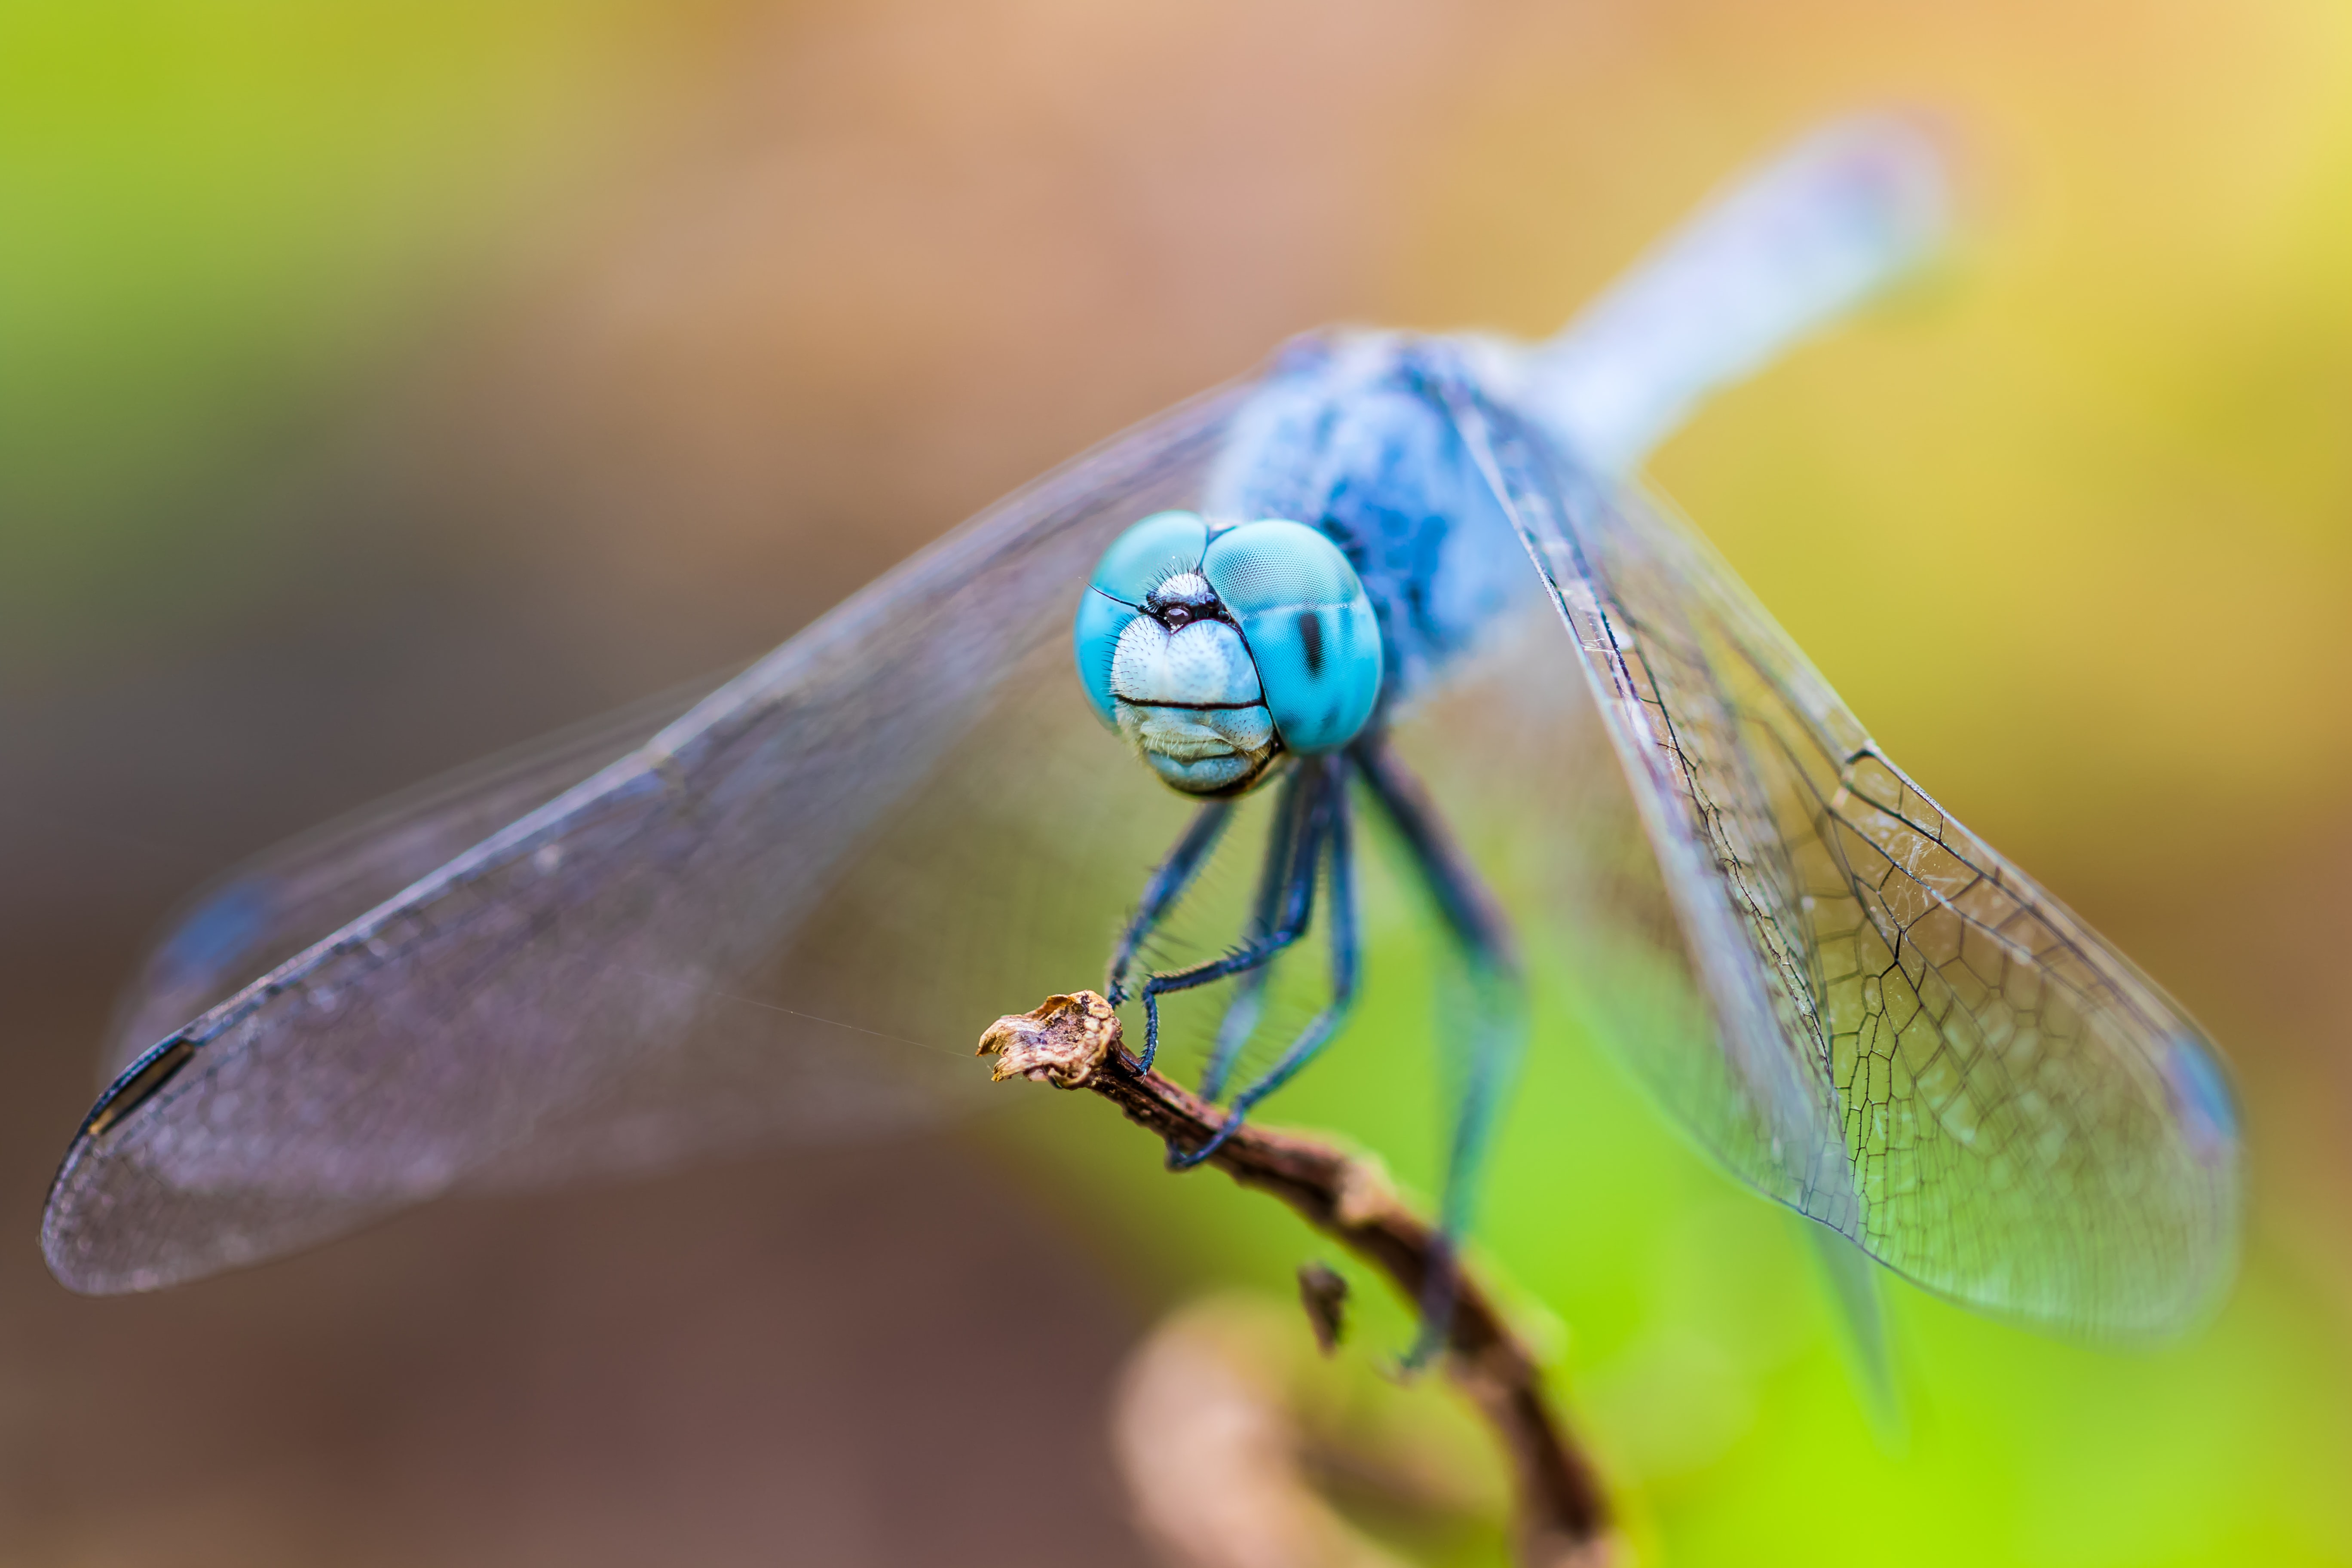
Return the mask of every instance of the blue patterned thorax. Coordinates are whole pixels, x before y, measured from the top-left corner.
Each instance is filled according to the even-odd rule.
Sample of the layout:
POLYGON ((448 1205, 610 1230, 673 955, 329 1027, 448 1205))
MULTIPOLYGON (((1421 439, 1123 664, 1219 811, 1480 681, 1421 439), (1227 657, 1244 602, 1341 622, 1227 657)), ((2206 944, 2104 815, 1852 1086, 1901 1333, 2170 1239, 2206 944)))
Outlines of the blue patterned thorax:
POLYGON ((1206 510, 1213 519, 1290 518, 1309 523, 1334 541, 1354 566, 1374 607, 1388 654, 1381 710, 1413 694, 1493 625, 1523 566, 1491 489, 1466 451, 1443 400, 1445 383, 1465 379, 1456 347, 1444 340, 1362 333, 1303 337, 1284 349, 1264 385, 1240 412, 1208 487, 1206 510))

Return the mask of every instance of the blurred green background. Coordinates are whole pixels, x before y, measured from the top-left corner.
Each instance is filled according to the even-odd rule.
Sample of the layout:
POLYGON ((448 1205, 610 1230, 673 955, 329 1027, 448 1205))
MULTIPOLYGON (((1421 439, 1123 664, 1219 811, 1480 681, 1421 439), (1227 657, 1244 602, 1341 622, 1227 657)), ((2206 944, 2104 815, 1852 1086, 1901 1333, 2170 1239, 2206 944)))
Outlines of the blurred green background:
MULTIPOLYGON (((753 3, 9 3, 0 13, 0 948, 11 1074, 0 1142, 0 1555, 22 1563, 1139 1562, 1096 1436, 1119 1352, 1157 1308, 1218 1277, 1283 1289, 1303 1237, 1212 1180, 1172 1183, 1108 1115, 1036 1095, 962 1142, 794 1156, 616 1194, 445 1206, 310 1258, 143 1301, 76 1302, 46 1279, 32 1242, 42 1184, 83 1103, 109 991, 170 904, 241 853, 467 757, 760 650, 998 492, 1327 319, 1546 331, 1729 170, 1829 112, 1892 100, 1943 112, 1969 150, 1969 233, 1949 268, 1706 410, 1654 469, 1912 773, 2136 956, 2225 1043, 2245 1095, 2254 1203, 2243 1285, 2203 1339, 2155 1357, 2065 1348, 1892 1290, 1908 1440, 1874 1437, 1790 1224, 1713 1174, 1591 1050, 1540 1055, 1506 1138, 1485 1246, 1561 1323, 1562 1386, 1619 1486, 1643 1562, 2144 1563, 2352 1562, 2352 1082, 2339 913, 2352 844, 2352 10, 2330 3, 1596 4, 753 3), (1065 1456, 1079 1480, 1051 1499, 974 1477, 988 1446, 1065 1456)), ((1348 1126, 1423 1173, 1422 1012, 1410 979, 1284 1101, 1284 1118, 1348 1126)))

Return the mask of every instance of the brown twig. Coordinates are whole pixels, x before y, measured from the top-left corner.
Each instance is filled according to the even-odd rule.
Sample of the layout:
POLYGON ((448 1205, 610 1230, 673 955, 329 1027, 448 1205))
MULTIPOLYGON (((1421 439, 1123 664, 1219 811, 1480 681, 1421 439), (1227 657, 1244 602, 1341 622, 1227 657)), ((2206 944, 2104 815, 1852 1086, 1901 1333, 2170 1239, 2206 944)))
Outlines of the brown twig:
MULTIPOLYGON (((1518 1562, 1532 1568, 1592 1568, 1611 1556, 1607 1510, 1595 1468, 1555 1415, 1543 1391, 1538 1364, 1472 1273, 1454 1259, 1437 1229, 1407 1208, 1375 1167, 1312 1140, 1244 1124, 1209 1159, 1239 1183, 1270 1193, 1389 1279, 1410 1304, 1422 1302, 1434 1268, 1450 1268, 1454 1275, 1454 1300, 1447 1340, 1446 1371, 1483 1414, 1510 1457, 1514 1472, 1518 1562)), ((979 1054, 997 1054, 995 1079, 1024 1078, 1071 1089, 1088 1089, 1115 1103, 1129 1120, 1177 1148, 1198 1149, 1223 1125, 1224 1113, 1156 1072, 1145 1072, 1123 1047, 1120 1020, 1102 995, 1083 991, 1050 997, 1033 1013, 1003 1016, 982 1036, 979 1054)))

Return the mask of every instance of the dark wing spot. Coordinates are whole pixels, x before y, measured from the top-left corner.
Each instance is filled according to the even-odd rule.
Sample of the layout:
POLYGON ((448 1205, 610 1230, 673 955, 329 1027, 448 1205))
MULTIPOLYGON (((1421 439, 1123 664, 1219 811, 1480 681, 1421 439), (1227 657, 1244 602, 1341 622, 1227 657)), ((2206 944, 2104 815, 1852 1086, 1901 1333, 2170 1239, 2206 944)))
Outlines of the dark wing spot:
POLYGON ((197 1047, 184 1037, 175 1038, 147 1055, 127 1077, 117 1081, 88 1118, 82 1130, 84 1135, 94 1139, 157 1094, 194 1057, 197 1047))
POLYGON ((1323 633, 1318 613, 1312 609, 1300 611, 1297 620, 1297 627, 1303 647, 1309 677, 1319 675, 1323 661, 1323 633))

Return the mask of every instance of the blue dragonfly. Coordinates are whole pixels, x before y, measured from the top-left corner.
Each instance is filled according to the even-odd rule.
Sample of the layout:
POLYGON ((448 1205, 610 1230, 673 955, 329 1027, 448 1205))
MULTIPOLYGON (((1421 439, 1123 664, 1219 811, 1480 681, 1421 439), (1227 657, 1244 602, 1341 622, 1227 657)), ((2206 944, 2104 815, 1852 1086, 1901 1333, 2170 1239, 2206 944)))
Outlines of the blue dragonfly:
POLYGON ((2040 1329, 2130 1340, 2178 1333, 2212 1308, 2235 1266, 2242 1158, 2232 1098, 2210 1043, 2153 983, 1902 773, 1703 539, 1634 477, 1642 458, 1698 403, 1916 267, 1940 243, 1948 196, 1934 143, 1900 119, 1863 117, 1822 129, 1722 193, 1551 341, 1336 330, 1294 341, 1258 372, 1120 436, 994 506, 723 684, 622 713, 264 856, 199 897, 147 961, 121 1004, 107 1088, 72 1141, 47 1202, 42 1245, 58 1279, 89 1293, 152 1289, 307 1247, 441 1194, 561 1182, 898 1124, 956 1102, 981 1024, 1102 963, 1152 1055, 1170 1011, 1194 1006, 1203 1090, 1243 1118, 1332 1045, 1367 973, 1361 826, 1394 847, 1395 889, 1449 959, 1447 1228, 1469 1228, 1480 1168, 1545 986, 1572 997, 1688 1134, 1737 1177, 1931 1291, 2040 1329), (1310 1001, 1286 1011, 1279 973, 1307 973, 1310 1001))

